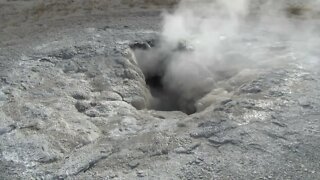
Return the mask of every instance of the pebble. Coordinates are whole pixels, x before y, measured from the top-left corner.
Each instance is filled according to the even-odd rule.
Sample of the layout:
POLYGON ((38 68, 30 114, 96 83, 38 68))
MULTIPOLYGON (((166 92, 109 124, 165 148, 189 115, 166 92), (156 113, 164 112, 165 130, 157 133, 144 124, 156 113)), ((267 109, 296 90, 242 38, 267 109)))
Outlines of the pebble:
POLYGON ((77 100, 83 100, 88 99, 87 95, 81 92, 74 92, 72 95, 73 98, 77 100))
POLYGON ((140 163, 137 161, 132 161, 128 163, 128 166, 132 169, 133 169, 139 166, 140 163))
POLYGON ((174 153, 181 154, 187 154, 190 152, 188 150, 183 147, 179 147, 174 150, 176 152, 174 153))
POLYGON ((145 177, 144 172, 140 170, 138 171, 137 172, 137 176, 140 177, 145 177))
POLYGON ((89 110, 90 105, 89 104, 84 102, 78 101, 75 105, 76 109, 80 112, 83 112, 87 110, 88 108, 89 110))

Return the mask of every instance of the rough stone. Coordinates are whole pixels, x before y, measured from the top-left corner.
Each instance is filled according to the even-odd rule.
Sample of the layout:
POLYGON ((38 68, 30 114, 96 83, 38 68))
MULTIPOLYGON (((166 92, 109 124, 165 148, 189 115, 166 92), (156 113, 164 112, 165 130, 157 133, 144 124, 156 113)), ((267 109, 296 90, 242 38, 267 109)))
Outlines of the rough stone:
MULTIPOLYGON (((302 18, 289 19, 300 34, 293 39, 286 38, 290 32, 275 24, 275 31, 267 32, 272 27, 253 28, 248 23, 249 32, 244 25, 239 38, 235 40, 226 36, 221 37, 219 43, 227 44, 228 57, 237 60, 217 63, 212 68, 226 68, 232 72, 222 71, 207 82, 212 87, 205 96, 196 98, 197 112, 191 115, 178 111, 158 111, 149 109, 151 94, 146 84, 144 75, 132 49, 136 48, 148 50, 156 46, 161 30, 161 10, 168 7, 170 12, 176 0, 98 1, 94 0, 72 1, 39 0, 39 1, 13 0, 0 2, 0 169, 0 179, 260 179, 318 179, 320 175, 320 147, 319 136, 320 78, 318 58, 319 36, 304 36, 302 31, 309 24, 320 25, 315 18, 312 22, 302 18), (232 69, 234 63, 252 60, 256 66, 249 66, 232 69)), ((192 51, 196 50, 180 43, 182 50, 192 51)), ((292 25, 286 21, 285 26, 292 25)))

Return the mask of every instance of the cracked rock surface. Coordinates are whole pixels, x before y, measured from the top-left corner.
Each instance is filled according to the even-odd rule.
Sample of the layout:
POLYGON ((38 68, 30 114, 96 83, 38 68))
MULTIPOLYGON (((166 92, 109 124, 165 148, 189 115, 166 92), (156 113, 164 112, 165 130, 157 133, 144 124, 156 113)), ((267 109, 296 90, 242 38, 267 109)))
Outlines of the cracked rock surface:
POLYGON ((39 6, 31 1, 0 1, 0 13, 7 14, 1 18, 0 43, 0 179, 318 179, 320 175, 320 78, 319 69, 307 59, 304 64, 293 62, 273 68, 244 70, 226 80, 221 81, 205 98, 199 100, 197 113, 190 115, 177 111, 163 111, 147 110, 150 93, 146 84, 144 75, 139 67, 132 59, 128 50, 130 43, 137 41, 143 42, 156 38, 160 30, 162 5, 148 1, 151 7, 132 7, 124 1, 122 5, 115 1, 109 1, 108 5, 82 9, 74 5, 75 11, 67 11, 69 7, 48 1, 48 5, 39 6), (56 12, 42 11, 41 6, 57 11, 56 16, 51 16, 56 12), (9 18, 14 16, 14 21, 10 23, 9 18))

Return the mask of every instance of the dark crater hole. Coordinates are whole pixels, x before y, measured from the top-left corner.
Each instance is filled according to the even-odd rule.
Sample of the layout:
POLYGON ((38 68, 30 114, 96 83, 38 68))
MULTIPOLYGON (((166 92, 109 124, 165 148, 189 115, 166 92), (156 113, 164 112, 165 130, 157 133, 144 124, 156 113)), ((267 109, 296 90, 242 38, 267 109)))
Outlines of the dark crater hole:
MULTIPOLYGON (((170 59, 172 51, 164 50, 162 48, 158 47, 156 39, 144 42, 135 42, 129 45, 134 53, 137 61, 145 77, 145 80, 152 97, 149 102, 149 109, 152 109, 162 111, 180 111, 185 113, 189 115, 196 112, 195 104, 194 100, 190 100, 184 99, 180 92, 175 91, 168 88, 164 82, 164 78, 167 66, 167 64, 170 59)), ((176 51, 177 49, 173 50, 176 51)))

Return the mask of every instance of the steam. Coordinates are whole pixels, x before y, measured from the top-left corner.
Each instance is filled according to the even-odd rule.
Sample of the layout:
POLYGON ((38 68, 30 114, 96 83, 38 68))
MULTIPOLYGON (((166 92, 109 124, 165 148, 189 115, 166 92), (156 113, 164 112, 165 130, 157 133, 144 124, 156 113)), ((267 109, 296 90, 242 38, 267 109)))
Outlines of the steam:
POLYGON ((179 103, 183 106, 196 100, 212 89, 216 81, 227 77, 220 77, 229 75, 225 73, 230 73, 231 69, 226 66, 227 64, 238 68, 238 61, 243 59, 235 59, 231 53, 227 60, 224 53, 224 48, 228 48, 228 44, 225 40, 237 36, 240 27, 243 20, 247 13, 247 9, 248 5, 246 0, 228 1, 219 0, 217 1, 198 2, 192 1, 182 1, 175 13, 165 15, 162 37, 165 44, 176 45, 183 42, 186 46, 190 45, 190 51, 185 53, 180 52, 173 55, 172 59, 168 64, 163 80, 163 82, 170 91, 175 91, 180 92, 182 101, 179 103))
MULTIPOLYGON (((207 94, 218 86, 219 82, 228 80, 232 77, 244 71, 248 72, 248 69, 267 69, 302 58, 306 51, 300 49, 308 47, 310 52, 319 41, 314 39, 316 29, 313 23, 308 21, 314 18, 313 7, 319 6, 319 0, 309 1, 279 1, 271 0, 267 1, 249 0, 182 0, 173 13, 164 13, 163 29, 157 46, 148 51, 140 50, 136 51, 137 60, 146 76, 156 76, 161 77, 161 87, 168 104, 162 105, 156 103, 152 106, 175 106, 183 111, 188 112, 196 111, 197 104, 207 94), (311 36, 315 41, 307 43, 311 36)), ((161 101, 161 97, 157 96, 155 102, 161 101)), ((234 90, 226 88, 224 92, 234 90)))

